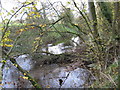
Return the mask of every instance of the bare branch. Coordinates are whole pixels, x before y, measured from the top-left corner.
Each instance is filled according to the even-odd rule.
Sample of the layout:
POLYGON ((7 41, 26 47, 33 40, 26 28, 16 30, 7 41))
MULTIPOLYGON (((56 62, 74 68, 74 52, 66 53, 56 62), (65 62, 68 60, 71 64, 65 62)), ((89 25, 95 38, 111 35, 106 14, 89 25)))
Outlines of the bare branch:
POLYGON ((4 31, 2 35, 2 39, 3 39, 6 32, 9 26, 8 26, 11 20, 22 8, 27 6, 31 4, 33 4, 33 2, 26 5, 23 5, 11 16, 7 23, 5 29, 4 27, 4 31))
POLYGON ((28 79, 35 88, 41 88, 41 86, 31 77, 27 71, 22 69, 16 61, 16 60, 8 55, 7 54, 4 49, 3 51, 2 49, 2 53, 12 62, 14 66, 16 66, 17 69, 26 77, 28 77, 28 79))

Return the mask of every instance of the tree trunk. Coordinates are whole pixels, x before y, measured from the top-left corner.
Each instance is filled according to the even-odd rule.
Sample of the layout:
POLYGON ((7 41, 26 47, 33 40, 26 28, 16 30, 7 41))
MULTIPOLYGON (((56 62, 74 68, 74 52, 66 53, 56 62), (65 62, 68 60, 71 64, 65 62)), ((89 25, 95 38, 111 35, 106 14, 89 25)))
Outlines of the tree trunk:
POLYGON ((114 5, 114 16, 113 29, 113 33, 115 37, 114 38, 120 42, 119 38, 120 40, 120 3, 119 2, 115 2, 114 5))
POLYGON ((95 40, 96 39, 100 36, 99 35, 97 27, 97 21, 96 12, 95 8, 94 1, 92 0, 92 2, 88 2, 90 14, 90 17, 93 24, 94 36, 95 40))

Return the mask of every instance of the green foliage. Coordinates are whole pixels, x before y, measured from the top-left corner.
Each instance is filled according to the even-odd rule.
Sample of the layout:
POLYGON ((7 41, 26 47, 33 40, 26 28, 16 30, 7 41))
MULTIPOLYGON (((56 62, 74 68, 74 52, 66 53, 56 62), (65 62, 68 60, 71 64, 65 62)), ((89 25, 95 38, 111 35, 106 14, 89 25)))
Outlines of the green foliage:
MULTIPOLYGON (((35 28, 31 29, 32 28, 26 28, 26 26, 19 24, 13 24, 13 26, 10 26, 11 35, 9 37, 13 40, 15 40, 14 36, 15 37, 17 37, 18 33, 19 35, 21 30, 22 32, 22 33, 17 41, 17 43, 14 48, 13 51, 12 55, 13 54, 19 54, 24 52, 25 53, 29 53, 33 51, 33 48, 35 44, 36 46, 35 42, 40 33, 41 30, 39 28, 35 28)), ((43 46, 49 44, 53 43, 51 44, 56 45, 60 43, 66 43, 70 42, 71 39, 74 34, 70 34, 72 33, 76 33, 77 35, 77 29, 74 27, 73 26, 69 27, 69 28, 61 24, 56 24, 54 27, 56 28, 51 28, 50 30, 46 31, 47 30, 43 28, 43 33, 42 37, 39 37, 43 40, 41 41, 45 43, 41 44, 43 43, 40 44, 43 45, 43 46)))
POLYGON ((109 23, 112 23, 113 17, 112 9, 111 5, 112 7, 111 2, 98 2, 99 5, 102 13, 103 15, 106 19, 106 21, 107 19, 109 23))
POLYGON ((60 43, 65 43, 69 41, 70 41, 70 40, 72 37, 73 36, 72 33, 77 33, 76 28, 71 26, 71 28, 69 28, 65 26, 62 24, 55 24, 57 25, 53 25, 55 26, 49 30, 49 31, 44 34, 43 39, 44 43, 48 44, 49 42, 49 44, 53 43, 53 45, 56 45, 60 43))
POLYGON ((118 82, 118 76, 119 72, 118 74, 118 69, 119 65, 118 67, 118 61, 116 64, 116 62, 112 64, 111 64, 107 69, 99 73, 100 74, 95 77, 99 76, 98 79, 100 80, 97 80, 90 86, 96 88, 102 88, 100 87, 105 88, 117 88, 118 82))
POLYGON ((61 13, 60 17, 64 17, 63 20, 60 21, 65 25, 69 27, 69 24, 73 22, 74 20, 74 16, 70 8, 64 8, 62 13, 61 13))
POLYGON ((23 24, 22 26, 20 25, 21 26, 15 25, 17 26, 12 26, 10 27, 11 33, 10 38, 12 38, 15 42, 15 37, 17 37, 20 33, 21 30, 22 32, 22 33, 18 39, 15 46, 14 45, 13 54, 17 54, 15 55, 19 54, 24 53, 22 52, 27 53, 33 52, 32 51, 32 49, 34 44, 35 38, 39 35, 39 31, 34 29, 25 28, 25 27, 23 24))

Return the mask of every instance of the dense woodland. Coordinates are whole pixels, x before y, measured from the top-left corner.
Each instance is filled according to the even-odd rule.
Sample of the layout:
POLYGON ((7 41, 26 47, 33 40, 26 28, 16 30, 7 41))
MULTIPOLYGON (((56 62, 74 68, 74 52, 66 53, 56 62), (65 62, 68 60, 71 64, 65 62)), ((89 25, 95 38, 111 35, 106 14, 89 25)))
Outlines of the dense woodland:
POLYGON ((120 86, 119 82, 120 77, 118 73, 120 60, 120 2, 93 2, 82 2, 78 2, 71 0, 65 4, 61 2, 55 2, 53 3, 48 0, 48 2, 42 2, 38 0, 32 2, 31 0, 27 0, 26 2, 18 2, 18 7, 15 7, 9 12, 6 11, 1 4, 1 13, 0 11, 2 23, 0 23, 1 33, 0 31, 1 36, 0 47, 2 48, 1 53, 2 51, 2 57, 1 64, 3 62, 2 69, 6 63, 6 60, 10 60, 18 69, 21 72, 25 75, 35 88, 41 88, 41 87, 31 75, 26 71, 21 68, 16 62, 14 58, 20 55, 28 54, 38 63, 46 64, 59 63, 68 63, 75 62, 79 61, 83 63, 82 67, 87 69, 92 72, 92 73, 96 78, 93 84, 88 87, 93 88, 100 88, 104 87, 111 88, 116 88, 120 86), (71 42, 71 37, 79 37, 81 42, 77 45, 75 51, 67 51, 61 54, 54 54, 48 51, 48 44, 56 45, 64 42, 64 46, 74 46, 71 42), (17 21, 12 19, 20 17, 17 21), (41 50, 45 47, 45 51, 41 50))

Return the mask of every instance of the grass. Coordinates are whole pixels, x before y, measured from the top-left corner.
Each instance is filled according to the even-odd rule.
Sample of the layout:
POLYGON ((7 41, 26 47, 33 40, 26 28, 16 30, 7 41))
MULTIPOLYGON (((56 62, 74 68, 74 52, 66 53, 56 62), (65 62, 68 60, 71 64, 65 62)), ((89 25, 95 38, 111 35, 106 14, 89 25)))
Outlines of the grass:
MULTIPOLYGON (((68 31, 70 32, 77 33, 76 30, 76 28, 71 26, 67 27, 62 25, 63 24, 55 24, 55 26, 54 26, 55 28, 52 28, 49 30, 53 32, 48 32, 50 31, 43 33, 43 36, 39 38, 43 39, 42 40, 41 44, 44 46, 45 45, 53 43, 51 44, 56 45, 60 43, 69 43, 69 42, 73 36, 73 34, 67 33, 58 33, 60 32, 64 32, 68 31), (56 28, 56 30, 54 29, 56 28)), ((40 33, 38 28, 34 28, 36 29, 30 29, 26 31, 23 31, 23 32, 18 41, 17 42, 18 46, 14 48, 16 49, 12 50, 18 53, 22 53, 23 52, 27 53, 31 52, 34 45, 35 45, 34 42, 36 41, 35 38, 39 37, 39 33, 40 33)), ((22 26, 22 25, 18 23, 19 24, 14 23, 16 24, 11 24, 9 30, 11 31, 10 38, 13 40, 15 40, 15 37, 17 37, 16 31, 17 31, 22 28, 24 28, 24 26, 22 26)), ((46 30, 45 28, 42 29, 46 30)))
POLYGON ((93 88, 117 88, 118 84, 118 66, 119 68, 118 63, 114 62, 116 63, 111 64, 106 70, 99 72, 99 75, 97 73, 96 76, 100 76, 98 78, 91 86, 93 88))

